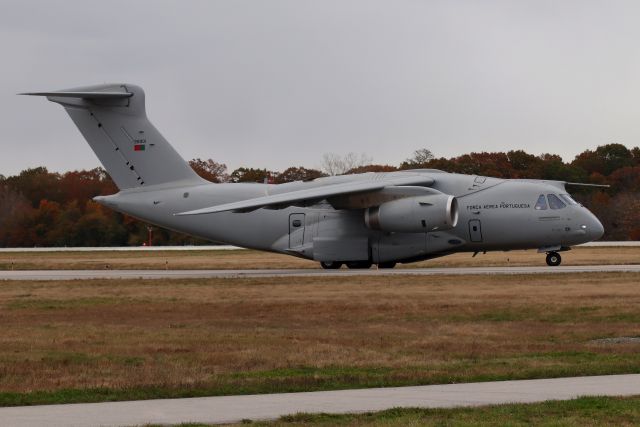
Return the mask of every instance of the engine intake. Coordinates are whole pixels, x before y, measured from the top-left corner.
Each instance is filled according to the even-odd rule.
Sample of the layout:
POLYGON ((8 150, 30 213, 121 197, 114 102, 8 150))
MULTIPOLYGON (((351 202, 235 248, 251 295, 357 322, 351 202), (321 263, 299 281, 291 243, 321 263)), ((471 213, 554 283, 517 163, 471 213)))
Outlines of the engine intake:
POLYGON ((367 228, 389 232, 403 232, 416 233, 450 229, 456 226, 458 218, 458 203, 456 197, 442 193, 415 197, 405 198, 388 202, 365 210, 365 223, 367 228))

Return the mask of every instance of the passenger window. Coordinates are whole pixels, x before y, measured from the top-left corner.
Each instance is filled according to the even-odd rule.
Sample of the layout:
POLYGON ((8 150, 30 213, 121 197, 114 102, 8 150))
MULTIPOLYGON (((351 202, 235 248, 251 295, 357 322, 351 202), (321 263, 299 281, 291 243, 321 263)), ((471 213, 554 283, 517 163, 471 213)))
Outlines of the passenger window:
POLYGON ((547 208, 547 203, 544 195, 542 193, 539 197, 535 206, 535 210, 546 210, 547 208))
POLYGON ((570 205, 578 205, 578 201, 577 203, 569 194, 559 194, 559 197, 563 200, 570 205))
POLYGON ((547 197, 548 197, 549 205, 551 209, 561 209, 567 206, 566 205, 566 204, 559 199, 556 195, 552 194, 548 194, 547 197))

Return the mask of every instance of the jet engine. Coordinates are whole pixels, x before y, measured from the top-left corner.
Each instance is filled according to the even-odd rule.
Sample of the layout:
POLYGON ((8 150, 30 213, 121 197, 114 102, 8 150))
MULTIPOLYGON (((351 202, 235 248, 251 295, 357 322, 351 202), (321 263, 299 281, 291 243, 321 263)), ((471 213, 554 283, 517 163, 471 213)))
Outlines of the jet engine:
POLYGON ((453 196, 442 193, 436 193, 423 196, 405 198, 383 203, 378 206, 365 209, 365 223, 367 228, 389 232, 401 232, 416 233, 450 229, 456 226, 458 218, 458 200, 453 196))

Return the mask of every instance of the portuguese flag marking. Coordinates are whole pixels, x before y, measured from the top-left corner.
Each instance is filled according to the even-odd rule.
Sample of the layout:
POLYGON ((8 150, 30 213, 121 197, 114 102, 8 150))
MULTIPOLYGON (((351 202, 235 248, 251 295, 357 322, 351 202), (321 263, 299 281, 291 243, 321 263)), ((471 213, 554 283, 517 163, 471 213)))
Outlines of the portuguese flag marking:
POLYGON ((143 144, 138 144, 134 145, 134 151, 145 151, 145 145, 143 144))

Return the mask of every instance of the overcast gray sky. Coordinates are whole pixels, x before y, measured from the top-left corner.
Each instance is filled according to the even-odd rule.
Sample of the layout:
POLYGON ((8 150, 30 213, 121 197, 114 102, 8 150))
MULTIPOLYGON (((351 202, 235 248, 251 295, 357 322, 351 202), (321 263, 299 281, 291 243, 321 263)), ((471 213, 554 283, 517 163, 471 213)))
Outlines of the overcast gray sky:
POLYGON ((451 156, 472 151, 522 149, 535 154, 552 151, 569 160, 582 150, 613 141, 636 147, 640 142, 640 1, 478 1, 344 0, 106 1, 84 0, 62 1, 0 0, 0 174, 9 175, 40 164, 58 171, 95 167, 99 163, 62 108, 43 99, 15 96, 17 92, 58 89, 104 82, 139 83, 146 90, 148 117, 186 159, 203 157, 226 163, 232 169, 241 165, 281 169, 294 164, 317 168, 324 152, 366 152, 378 163, 397 164, 416 149, 427 146, 438 156, 451 156))

